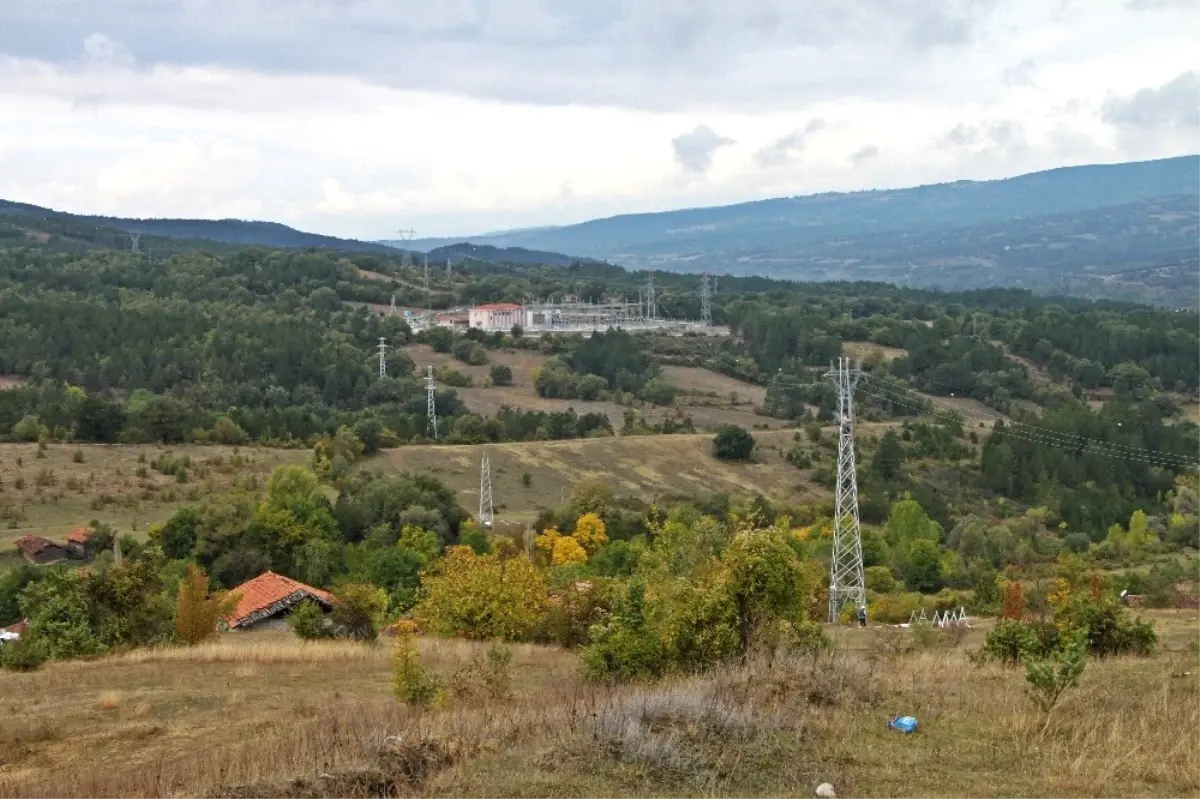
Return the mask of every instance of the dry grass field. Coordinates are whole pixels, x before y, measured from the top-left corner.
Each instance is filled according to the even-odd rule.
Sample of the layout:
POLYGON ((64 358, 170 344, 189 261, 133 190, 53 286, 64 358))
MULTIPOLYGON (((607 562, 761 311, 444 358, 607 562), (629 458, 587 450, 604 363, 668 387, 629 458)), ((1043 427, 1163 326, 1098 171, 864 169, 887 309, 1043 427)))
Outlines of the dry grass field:
MULTIPOLYGON (((608 416, 615 430, 621 428, 626 407, 614 402, 544 398, 537 395, 534 386, 534 372, 548 359, 544 354, 525 350, 488 350, 488 365, 471 366, 422 344, 410 344, 403 349, 415 361, 418 375, 431 365, 437 368, 448 367, 472 376, 473 387, 455 389, 469 410, 484 415, 491 415, 504 406, 532 411, 559 412, 572 408, 578 413, 602 413, 608 416), (513 371, 512 386, 483 386, 492 364, 504 364, 513 371)), ((711 430, 726 424, 735 424, 750 428, 760 427, 777 428, 784 426, 784 421, 756 414, 754 409, 762 404, 766 389, 697 367, 666 366, 664 370, 664 379, 683 390, 677 403, 683 412, 691 416, 698 429, 711 430), (730 399, 735 393, 737 398, 736 404, 730 399)), ((675 409, 643 405, 638 409, 645 417, 656 420, 667 415, 678 415, 675 409)))
POLYGON ((144 534, 147 524, 165 519, 181 506, 239 485, 249 488, 264 486, 273 468, 283 463, 307 463, 311 454, 306 450, 280 450, 255 447, 191 446, 150 446, 49 444, 39 457, 38 444, 0 443, 0 550, 7 554, 14 539, 30 533, 60 541, 69 531, 94 519, 112 524, 120 533, 144 534), (184 483, 177 474, 163 474, 151 465, 160 456, 189 460, 184 483))
MULTIPOLYGON (((776 501, 796 503, 825 497, 829 493, 811 481, 811 470, 798 470, 782 457, 794 444, 795 430, 756 431, 755 462, 742 464, 719 461, 712 454, 712 434, 635 436, 576 440, 452 446, 408 446, 387 451, 366 465, 392 471, 418 471, 432 473, 456 491, 464 508, 477 508, 481 454, 486 450, 489 456, 498 518, 524 521, 533 518, 540 508, 559 506, 569 497, 574 483, 587 478, 605 479, 617 492, 649 500, 665 494, 701 495, 722 491, 734 496, 746 496, 757 491, 776 501), (522 481, 525 473, 530 475, 528 487, 522 481)), ((833 460, 828 450, 821 452, 827 467, 833 460)), ((805 439, 800 446, 812 447, 805 439)))
MULTIPOLYGON (((1200 791, 1200 672, 1194 619, 1158 614, 1165 650, 1153 658, 1089 662, 1080 686, 1068 692, 1048 720, 1028 699, 1020 670, 972 665, 967 656, 983 633, 918 635, 892 628, 841 629, 832 654, 757 660, 699 677, 611 688, 583 681, 573 652, 534 646, 514 646, 512 697, 505 699, 452 699, 446 708, 422 712, 404 707, 391 695, 391 644, 302 643, 281 632, 230 634, 199 648, 144 651, 91 662, 53 663, 34 673, 0 673, 0 796, 584 796, 809 796, 819 782, 831 781, 840 796, 1196 796, 1200 791), (906 736, 887 730, 887 718, 908 713, 920 719, 920 732, 906 736)), ((448 682, 459 667, 483 654, 483 644, 429 639, 419 641, 423 664, 448 682)))

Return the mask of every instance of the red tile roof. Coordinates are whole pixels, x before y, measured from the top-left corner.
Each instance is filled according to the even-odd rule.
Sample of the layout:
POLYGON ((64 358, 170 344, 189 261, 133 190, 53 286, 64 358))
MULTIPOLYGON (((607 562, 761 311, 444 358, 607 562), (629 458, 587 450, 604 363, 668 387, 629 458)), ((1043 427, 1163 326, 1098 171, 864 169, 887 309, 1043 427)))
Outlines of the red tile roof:
POLYGON ((25 554, 31 556, 35 556, 50 548, 62 550, 63 546, 51 540, 35 535, 25 535, 15 541, 15 545, 25 554))
POLYGON ((257 619, 251 617, 268 611, 273 604, 286 602, 279 610, 289 607, 304 598, 312 598, 327 606, 332 604, 332 595, 325 591, 307 585, 282 575, 269 571, 233 589, 240 595, 236 608, 227 618, 228 626, 232 628, 267 617, 261 614, 257 619))
POLYGON ((66 540, 71 543, 76 543, 82 545, 86 544, 93 534, 91 528, 81 527, 75 529, 67 536, 66 540))
POLYGON ((28 619, 25 619, 3 628, 3 631, 21 636, 26 634, 29 628, 29 624, 28 619))
POLYGON ((471 309, 477 311, 486 310, 519 310, 523 307, 519 304, 507 303, 491 303, 488 304, 476 306, 471 309))

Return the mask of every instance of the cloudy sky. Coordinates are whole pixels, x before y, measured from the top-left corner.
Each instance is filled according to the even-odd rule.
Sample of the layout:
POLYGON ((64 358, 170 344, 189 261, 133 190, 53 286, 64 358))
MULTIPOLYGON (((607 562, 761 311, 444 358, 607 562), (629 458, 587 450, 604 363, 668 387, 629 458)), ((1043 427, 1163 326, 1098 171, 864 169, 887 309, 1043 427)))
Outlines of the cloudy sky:
POLYGON ((399 227, 429 236, 578 221, 597 216, 799 194, 1007 176, 1062 165, 1153 158, 1200 151, 1200 0, 359 0, 0 0, 0 197, 78 212, 128 216, 243 217, 275 220, 317 232, 371 239, 392 237, 399 227))

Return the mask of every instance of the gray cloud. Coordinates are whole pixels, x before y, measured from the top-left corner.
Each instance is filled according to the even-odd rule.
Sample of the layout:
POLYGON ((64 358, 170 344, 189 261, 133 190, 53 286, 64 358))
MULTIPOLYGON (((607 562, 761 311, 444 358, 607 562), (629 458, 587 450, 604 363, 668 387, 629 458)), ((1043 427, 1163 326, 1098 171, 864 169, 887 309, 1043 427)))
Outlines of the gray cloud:
POLYGON ((1143 131, 1164 130, 1194 131, 1200 124, 1200 73, 1193 71, 1182 74, 1159 88, 1145 88, 1128 97, 1108 99, 1101 108, 1101 116, 1104 121, 1122 130, 1139 130, 1143 131))
POLYGON ((588 103, 655 110, 709 108, 772 108, 783 98, 820 100, 840 96, 850 89, 885 96, 904 90, 937 94, 932 52, 972 42, 990 21, 992 4, 965 0, 903 0, 867 7, 836 0, 660 0, 650 3, 633 0, 437 0, 303 0, 42 0, 6 3, 0 14, 0 53, 65 64, 77 63, 84 38, 100 33, 113 42, 123 42, 141 68, 206 65, 253 69, 271 74, 338 74, 398 88, 447 92, 491 99, 549 104, 588 103), (889 68, 890 57, 904 58, 905 70, 889 68))
POLYGON ((773 143, 758 150, 755 154, 755 160, 760 167, 769 168, 779 166, 787 162, 799 154, 805 148, 807 137, 827 126, 823 119, 815 118, 808 122, 802 130, 797 130, 783 136, 773 143))
POLYGON ((857 166, 878 156, 879 152, 879 146, 873 145, 867 145, 854 152, 850 157, 851 161, 857 166))
POLYGON ((971 124, 961 123, 952 128, 940 137, 937 142, 940 146, 963 147, 971 148, 978 147, 1003 148, 1023 144, 1024 134, 1020 124, 1010 120, 997 121, 971 124))
POLYGON ((721 136, 706 125, 701 124, 690 132, 679 135, 671 140, 676 160, 686 172, 698 174, 706 173, 712 165, 712 158, 717 149, 723 146, 733 144, 734 140, 721 136))

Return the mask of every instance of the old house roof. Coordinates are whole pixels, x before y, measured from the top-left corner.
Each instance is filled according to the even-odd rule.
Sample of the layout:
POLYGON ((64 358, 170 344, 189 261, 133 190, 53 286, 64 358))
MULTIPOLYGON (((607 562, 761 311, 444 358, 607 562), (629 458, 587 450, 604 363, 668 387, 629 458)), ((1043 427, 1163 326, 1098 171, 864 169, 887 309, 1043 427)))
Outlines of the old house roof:
POLYGON ((39 555, 48 550, 63 550, 62 545, 48 539, 34 535, 25 535, 15 541, 15 544, 21 552, 27 556, 32 557, 39 555))
POLYGON ((93 533, 90 528, 80 527, 72 531, 66 538, 67 542, 76 544, 85 545, 91 537, 93 533))
POLYGON ((233 589, 239 596, 237 606, 226 619, 230 628, 244 626, 269 617, 288 608, 304 599, 312 599, 327 607, 332 605, 333 598, 329 593, 276 573, 269 571, 233 589))
POLYGON ((9 624, 4 630, 0 630, 0 632, 6 632, 11 636, 15 636, 18 638, 28 632, 29 632, 29 619, 22 619, 16 624, 9 624))
POLYGON ((522 305, 511 303, 490 303, 473 307, 472 310, 479 311, 483 311, 518 310, 522 309, 522 305))

